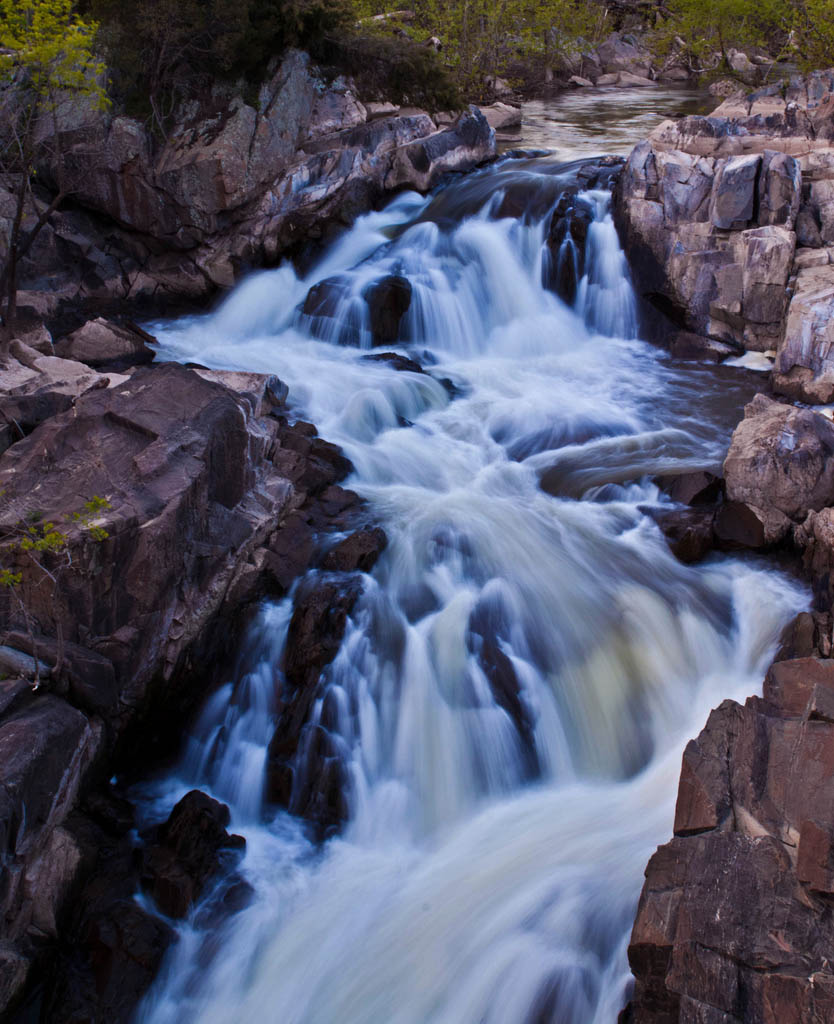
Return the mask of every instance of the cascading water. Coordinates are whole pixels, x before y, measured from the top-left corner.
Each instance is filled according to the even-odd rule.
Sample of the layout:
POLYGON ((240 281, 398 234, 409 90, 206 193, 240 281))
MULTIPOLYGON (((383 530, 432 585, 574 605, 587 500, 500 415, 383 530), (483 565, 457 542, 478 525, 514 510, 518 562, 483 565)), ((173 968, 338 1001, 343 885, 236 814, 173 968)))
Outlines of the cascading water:
MULTIPOLYGON (((719 463, 741 400, 743 372, 671 367, 661 354, 637 339, 634 302, 604 190, 578 193, 591 213, 582 273, 571 308, 547 289, 549 224, 560 197, 576 185, 577 169, 545 158, 504 160, 425 199, 409 193, 357 223, 303 280, 289 266, 252 276, 213 316, 155 327, 164 357, 277 373, 289 384, 294 410, 343 447, 356 469, 349 483, 365 497, 390 540, 351 618, 339 654, 325 672, 308 729, 325 726, 347 769, 349 819, 342 836, 315 848, 293 817, 263 807, 264 763, 274 717, 276 674, 290 615, 290 600, 263 608, 253 628, 236 679, 209 699, 177 773, 148 791, 146 813, 158 813, 195 783, 228 802, 249 846, 240 869, 255 891, 252 904, 208 935, 196 910, 139 1014, 144 1024, 228 1024, 241 1019, 290 1024, 578 1024, 615 1021, 628 991, 625 950, 646 860, 670 830, 682 746, 720 700, 756 690, 782 624, 805 603, 802 589, 760 564, 720 557, 694 569, 676 562, 643 505, 662 502, 653 475, 719 463), (392 276, 410 282, 411 298, 396 345, 430 368, 431 377, 366 359, 374 330, 365 297, 376 282, 392 276)), ((302 739, 297 772, 309 769, 302 739)))

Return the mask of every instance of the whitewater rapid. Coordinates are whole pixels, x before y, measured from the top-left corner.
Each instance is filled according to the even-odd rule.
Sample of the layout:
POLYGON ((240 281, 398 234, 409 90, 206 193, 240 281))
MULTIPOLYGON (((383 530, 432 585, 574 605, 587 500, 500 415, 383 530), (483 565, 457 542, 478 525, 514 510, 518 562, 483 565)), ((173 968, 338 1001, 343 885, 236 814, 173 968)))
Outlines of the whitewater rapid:
POLYGON ((646 861, 671 830, 681 751, 719 701, 756 692, 783 624, 807 603, 803 589, 761 563, 717 556, 694 568, 677 563, 644 506, 667 501, 651 479, 659 474, 719 465, 748 386, 743 372, 673 367, 662 353, 639 340, 635 303, 604 189, 578 190, 591 215, 586 272, 571 308, 544 286, 552 258, 545 244, 553 210, 564 189, 577 189, 577 166, 526 157, 505 160, 426 197, 408 193, 356 223, 304 277, 288 266, 251 275, 212 316, 154 325, 163 358, 274 373, 288 384, 292 411, 342 447, 356 469, 346 484, 364 496, 390 541, 349 621, 341 651, 324 673, 310 726, 326 718, 347 766, 349 820, 342 835, 317 848, 299 821, 264 804, 264 768, 277 708, 276 686, 293 598, 261 608, 232 679, 207 701, 175 773, 142 789, 143 815, 157 821, 187 789, 198 785, 231 805, 233 829, 248 838, 241 872, 254 889, 252 904, 214 929, 196 907, 139 1013, 143 1024, 230 1024, 238 1019, 283 1024, 613 1024, 628 995, 626 948, 646 861), (388 274, 408 278, 413 296, 394 350, 415 357, 430 373, 404 372, 366 359, 372 335, 363 293, 388 274), (497 701, 483 654, 495 650, 517 686, 524 728, 497 701), (326 280, 339 297, 336 316, 310 318, 301 309, 310 288, 326 280))

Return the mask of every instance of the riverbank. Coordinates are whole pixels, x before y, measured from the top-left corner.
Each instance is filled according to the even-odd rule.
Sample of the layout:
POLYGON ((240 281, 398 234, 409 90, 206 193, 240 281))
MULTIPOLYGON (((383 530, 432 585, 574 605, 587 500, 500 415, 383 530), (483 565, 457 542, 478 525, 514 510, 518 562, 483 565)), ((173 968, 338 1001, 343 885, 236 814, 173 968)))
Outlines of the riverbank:
POLYGON ((834 433, 830 420, 829 331, 834 269, 830 263, 829 196, 834 155, 829 123, 834 77, 827 71, 726 102, 711 115, 661 125, 630 157, 619 185, 620 226, 635 282, 656 335, 681 356, 764 366, 774 397, 759 396, 746 407, 723 467, 727 501, 716 506, 696 494, 671 530, 674 542, 700 557, 715 544, 764 551, 785 548, 799 554, 814 592, 813 608, 794 621, 764 682, 764 696, 722 703, 684 754, 672 842, 659 849, 649 864, 628 956, 638 984, 623 1020, 643 1022, 690 1020, 801 1022, 831 1017, 834 980, 828 960, 831 839, 834 817, 825 795, 829 784, 831 669, 831 479, 834 433))

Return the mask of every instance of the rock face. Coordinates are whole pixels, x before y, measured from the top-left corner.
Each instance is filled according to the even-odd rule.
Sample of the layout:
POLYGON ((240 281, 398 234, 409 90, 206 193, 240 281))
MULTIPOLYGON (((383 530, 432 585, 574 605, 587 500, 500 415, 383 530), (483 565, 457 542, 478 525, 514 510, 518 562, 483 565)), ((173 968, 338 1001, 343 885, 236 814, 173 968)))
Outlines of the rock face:
POLYGON ((619 223, 637 287, 648 311, 683 330, 755 351, 780 350, 776 387, 797 398, 827 393, 827 341, 822 322, 834 276, 829 276, 827 255, 812 258, 818 272, 811 275, 806 248, 825 246, 834 189, 834 151, 830 112, 834 107, 834 72, 821 72, 762 89, 746 97, 736 93, 708 117, 691 116, 661 124, 646 141, 635 148, 622 175, 617 207, 619 223), (818 327, 808 326, 810 310, 818 327))
MULTIPOLYGON (((268 593, 283 594, 320 554, 319 535, 331 528, 348 535, 329 553, 335 568, 353 570, 370 566, 384 546, 384 534, 370 529, 350 535, 359 499, 336 485, 352 468, 339 449, 318 437, 312 425, 286 419, 286 388, 278 378, 257 374, 188 369, 172 364, 105 376, 77 362, 41 355, 18 344, 13 362, 0 381, 2 408, 28 397, 44 400, 35 425, 0 454, 0 565, 22 574, 19 587, 0 591, 4 667, 0 681, 0 751, 4 766, 0 816, 0 856, 4 865, 1 1015, 19 999, 36 962, 38 977, 50 979, 44 997, 55 1022, 95 1019, 127 1022, 171 938, 168 927, 132 902, 138 878, 119 803, 102 795, 82 813, 79 802, 94 797, 116 765, 128 772, 179 734, 183 716, 212 684, 211 673, 201 669, 221 656, 242 607, 268 593), (23 529, 50 521, 67 537, 57 551, 40 553, 41 570, 18 544, 23 529), (83 507, 93 496, 104 499, 89 513, 83 507), (35 665, 40 665, 40 691, 33 692, 35 665)), ((191 794, 152 838, 143 870, 149 890, 168 914, 184 914, 219 861, 239 844, 225 833, 229 813, 201 794, 191 794)))
POLYGON ((834 661, 807 657, 775 663, 765 681, 763 699, 750 698, 743 707, 728 700, 712 713, 704 730, 684 751, 673 838, 650 860, 628 956, 638 982, 627 1019, 644 1024, 690 1021, 755 1022, 781 1024, 830 1020, 834 1015, 834 975, 829 957, 833 936, 829 902, 834 890, 834 807, 828 797, 834 772, 834 661))
MULTIPOLYGON (((141 124, 126 117, 105 118, 82 110, 65 113, 59 126, 64 178, 72 189, 74 209, 56 214, 24 264, 21 303, 49 316, 63 305, 91 300, 154 301, 173 296, 193 298, 233 284, 242 267, 273 261, 287 248, 322 234, 328 222, 349 223, 394 188, 430 188, 442 173, 470 168, 495 153, 494 132, 474 107, 441 132, 426 113, 372 117, 343 78, 325 86, 303 52, 290 52, 272 77, 262 85, 255 105, 217 91, 208 107, 183 110, 169 138, 160 148, 141 124)), ((0 190, 0 218, 13 215, 12 197, 0 190)), ((57 167, 41 167, 44 182, 58 178, 57 167)))

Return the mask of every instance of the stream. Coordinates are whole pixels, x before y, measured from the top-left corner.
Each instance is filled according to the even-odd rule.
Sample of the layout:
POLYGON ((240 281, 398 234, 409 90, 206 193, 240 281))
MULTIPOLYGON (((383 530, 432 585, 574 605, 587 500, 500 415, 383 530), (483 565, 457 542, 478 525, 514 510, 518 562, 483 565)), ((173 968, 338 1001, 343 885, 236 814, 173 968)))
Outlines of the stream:
POLYGON ((251 275, 209 316, 154 324, 162 358, 278 374, 289 386, 291 410, 343 448, 356 470, 345 484, 360 493, 390 540, 348 622, 342 648, 324 675, 310 725, 326 727, 347 770, 349 819, 341 835, 315 845, 301 821, 264 803, 266 749, 273 732, 292 597, 262 606, 248 633, 235 675, 205 703, 175 770, 138 790, 144 821, 159 821, 186 791, 198 786, 230 805, 233 829, 248 840, 240 871, 255 892, 246 909, 211 925, 210 896, 191 913, 137 1017, 145 1024, 612 1024, 629 996, 627 945, 647 860, 671 832, 682 748, 721 701, 758 692, 782 626, 808 603, 804 589, 760 560, 715 555, 696 567, 677 562, 644 506, 669 504, 653 480, 659 474, 720 466, 734 426, 758 379, 743 369, 678 363, 640 339, 635 302, 605 189, 578 187, 579 158, 606 150, 625 152, 662 116, 698 102, 694 95, 660 90, 653 100, 610 91, 531 106, 523 142, 549 155, 513 154, 422 197, 408 192, 356 222, 302 278, 288 265, 251 275), (552 269, 546 238, 559 197, 575 189, 590 217, 583 274, 570 306, 544 286, 552 269), (372 338, 363 291, 389 274, 409 279, 412 297, 393 350, 416 358, 430 373, 403 372, 366 358, 372 338), (333 317, 306 317, 300 309, 311 286, 336 281, 333 317), (619 126, 601 136, 587 126, 595 102, 598 124, 619 126), (516 713, 511 715, 502 685, 512 690, 516 713))

